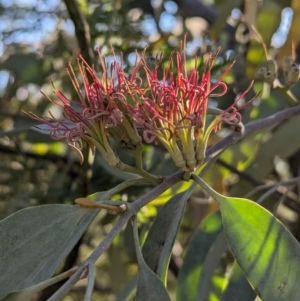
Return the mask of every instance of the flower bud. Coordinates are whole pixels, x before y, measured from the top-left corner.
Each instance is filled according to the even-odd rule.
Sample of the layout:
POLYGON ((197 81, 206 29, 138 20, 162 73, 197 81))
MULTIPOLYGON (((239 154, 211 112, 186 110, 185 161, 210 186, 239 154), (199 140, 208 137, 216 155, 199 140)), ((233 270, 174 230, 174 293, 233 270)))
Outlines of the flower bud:
POLYGON ((266 64, 268 66, 260 68, 257 73, 258 78, 262 80, 272 86, 274 81, 277 77, 277 68, 276 64, 274 60, 268 60, 266 64))
POLYGON ((295 84, 298 80, 299 76, 299 68, 294 62, 291 66, 287 76, 287 85, 291 86, 291 85, 295 84))
POLYGON ((277 69, 276 62, 273 60, 268 60, 267 63, 267 70, 276 75, 277 71, 277 69))
POLYGON ((275 75, 277 74, 271 71, 267 71, 264 75, 264 78, 263 78, 265 82, 272 86, 274 81, 275 80, 277 76, 275 75))
POLYGON ((290 68, 293 63, 293 58, 290 56, 284 56, 282 62, 282 64, 283 72, 287 74, 289 72, 290 68))
POLYGON ((264 79, 264 75, 266 74, 267 70, 265 67, 263 67, 259 69, 257 73, 258 78, 262 80, 264 79))

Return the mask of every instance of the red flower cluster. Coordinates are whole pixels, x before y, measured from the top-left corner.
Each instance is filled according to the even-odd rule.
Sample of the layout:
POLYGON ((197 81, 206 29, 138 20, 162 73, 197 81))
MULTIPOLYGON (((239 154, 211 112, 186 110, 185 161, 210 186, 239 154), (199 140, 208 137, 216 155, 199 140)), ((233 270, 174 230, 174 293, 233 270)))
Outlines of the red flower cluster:
MULTIPOLYGON (((216 55, 209 54, 208 58, 205 63, 205 71, 200 77, 197 70, 197 59, 195 59, 195 67, 188 71, 183 46, 181 51, 171 55, 167 67, 163 70, 161 79, 159 75, 161 70, 158 62, 152 70, 147 64, 144 57, 137 54, 138 61, 130 76, 126 76, 121 64, 115 59, 109 68, 106 64, 105 59, 99 54, 100 61, 103 72, 99 79, 94 70, 79 56, 78 63, 84 86, 84 92, 81 91, 79 84, 71 65, 67 70, 79 98, 80 102, 68 100, 62 93, 54 88, 55 94, 61 103, 56 103, 63 108, 64 121, 59 121, 54 118, 42 118, 30 113, 33 118, 47 125, 52 138, 65 141, 81 154, 80 150, 86 143, 93 149, 97 148, 111 165, 117 168, 120 161, 111 147, 109 137, 113 138, 126 149, 133 150, 141 146, 141 138, 138 133, 136 124, 140 126, 143 132, 143 138, 148 143, 161 142, 170 154, 178 168, 184 171, 192 171, 203 163, 208 139, 211 132, 218 129, 222 123, 236 124, 240 122, 241 116, 235 107, 237 100, 226 110, 221 113, 207 126, 206 121, 209 97, 216 97, 226 94, 227 86, 222 80, 229 71, 232 65, 227 68, 219 80, 212 86, 211 81, 211 69, 215 61, 216 55), (146 77, 145 81, 138 75, 143 72, 146 77), (214 93, 217 88, 221 88, 220 92, 214 93)), ((36 126, 37 130, 46 131, 42 126, 36 126)))
POLYGON ((150 143, 156 140, 160 141, 168 151, 179 168, 183 170, 193 170, 203 162, 205 155, 205 151, 209 135, 212 129, 217 129, 223 121, 232 123, 233 120, 239 122, 240 116, 234 105, 225 112, 218 116, 210 126, 206 129, 206 120, 209 97, 216 97, 224 95, 227 90, 226 84, 221 79, 228 73, 232 65, 229 66, 217 83, 211 86, 211 69, 214 63, 216 56, 209 54, 206 64, 206 70, 200 78, 197 69, 197 59, 195 59, 195 67, 188 73, 186 69, 186 62, 184 51, 180 51, 170 56, 168 66, 163 72, 162 80, 158 77, 159 64, 152 71, 147 65, 143 56, 133 72, 131 76, 127 81, 129 94, 133 100, 135 105, 132 110, 134 120, 143 128, 143 136, 146 142, 150 143), (141 79, 137 77, 138 71, 142 67, 146 74, 147 81, 145 86, 135 84, 142 83, 141 79), (221 92, 214 94, 212 93, 218 88, 222 88, 221 92), (176 62, 175 67, 173 62, 174 58, 176 62))

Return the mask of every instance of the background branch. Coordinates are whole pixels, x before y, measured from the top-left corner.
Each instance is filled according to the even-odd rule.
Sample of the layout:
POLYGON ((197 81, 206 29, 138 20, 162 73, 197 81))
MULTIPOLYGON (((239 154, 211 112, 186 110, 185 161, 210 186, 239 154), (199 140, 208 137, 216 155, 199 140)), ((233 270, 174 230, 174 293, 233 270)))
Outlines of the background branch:
POLYGON ((244 133, 238 132, 234 132, 229 135, 209 148, 206 153, 206 157, 205 161, 208 161, 229 146, 234 144, 240 140, 244 137, 260 132, 280 123, 281 122, 289 118, 300 114, 300 105, 283 110, 279 112, 258 121, 247 124, 244 129, 244 133))
MULTIPOLYGON (((94 54, 93 49, 91 46, 91 41, 90 30, 89 25, 80 9, 78 4, 76 0, 64 0, 67 10, 69 14, 70 18, 74 24, 75 29, 75 33, 80 51, 81 54, 85 60, 89 65, 93 65, 94 54)), ((91 168, 89 160, 89 148, 87 147, 82 150, 84 161, 81 167, 81 171, 78 177, 77 182, 77 197, 84 197, 90 194, 90 187, 91 168)), ((82 240, 80 239, 66 259, 65 265, 63 267, 62 271, 69 268, 74 265, 77 259, 79 254, 79 250, 82 240)), ((54 289, 56 292, 63 283, 57 283, 54 287, 50 287, 43 291, 39 299, 40 300, 46 300, 50 294, 51 296, 54 289)))
POLYGON ((90 66, 93 62, 94 54, 93 49, 91 46, 91 42, 90 31, 89 26, 83 14, 80 10, 79 6, 76 0, 64 0, 67 9, 71 20, 73 21, 75 28, 75 34, 77 39, 81 54, 90 66))

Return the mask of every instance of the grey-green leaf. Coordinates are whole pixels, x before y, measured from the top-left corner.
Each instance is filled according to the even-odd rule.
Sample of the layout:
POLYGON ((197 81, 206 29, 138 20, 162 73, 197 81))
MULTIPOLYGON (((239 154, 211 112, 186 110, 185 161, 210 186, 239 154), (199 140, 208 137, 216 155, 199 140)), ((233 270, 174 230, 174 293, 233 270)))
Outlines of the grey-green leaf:
POLYGON ((124 290, 117 296, 116 301, 123 301, 132 300, 133 295, 135 295, 135 293, 137 285, 137 275, 135 275, 126 286, 124 290))
POLYGON ((99 211, 98 209, 93 209, 95 210, 90 210, 85 213, 82 217, 77 224, 75 229, 72 233, 70 237, 66 240, 64 245, 57 249, 57 251, 47 258, 44 258, 42 265, 37 268, 34 273, 31 274, 22 284, 18 289, 23 289, 46 280, 50 278, 54 273, 63 260, 69 253, 73 248, 83 234, 86 229, 99 211))
POLYGON ((64 279, 68 278, 74 273, 77 271, 77 267, 67 271, 52 278, 46 280, 35 285, 28 287, 25 289, 17 292, 9 293, 5 298, 0 300, 7 301, 25 301, 23 300, 29 301, 36 300, 36 295, 44 289, 54 284, 63 280, 64 279))
POLYGON ((230 198, 223 197, 223 199, 219 198, 221 205, 222 215, 225 232, 231 249, 238 263, 247 277, 249 281, 260 297, 264 300, 281 301, 285 300, 292 301, 299 301, 300 289, 298 285, 294 285, 300 281, 300 248, 299 244, 289 231, 269 212, 259 205, 246 199, 230 198))
POLYGON ((161 279, 165 282, 170 258, 175 239, 180 223, 182 215, 184 211, 185 205, 190 193, 188 192, 183 192, 174 196, 161 208, 149 232, 143 247, 142 251, 144 259, 150 268, 158 274, 161 279))
POLYGON ((136 301, 166 301, 171 300, 163 284, 158 276, 147 266, 145 262, 139 264, 139 270, 137 288, 136 301))
MULTIPOLYGON (((68 244, 68 251, 70 251, 70 245, 75 243, 72 233, 80 231, 77 227, 79 221, 92 211, 79 206, 63 205, 44 205, 23 209, 1 221, 0 226, 0 299, 6 296, 8 293, 20 290, 25 287, 33 285, 46 279, 37 278, 41 270, 46 269, 49 274, 49 269, 53 272, 62 259, 61 255, 68 244)), ((51 275, 43 275, 49 277, 51 275)))
POLYGON ((171 300, 162 282, 158 276, 152 271, 144 261, 139 243, 137 224, 136 219, 133 226, 134 240, 138 264, 138 277, 137 286, 136 301, 171 301, 171 300))
POLYGON ((0 300, 5 301, 25 301, 23 300, 29 301, 33 301, 37 298, 36 297, 37 292, 33 291, 20 291, 22 292, 11 293, 8 295, 3 299, 0 300))

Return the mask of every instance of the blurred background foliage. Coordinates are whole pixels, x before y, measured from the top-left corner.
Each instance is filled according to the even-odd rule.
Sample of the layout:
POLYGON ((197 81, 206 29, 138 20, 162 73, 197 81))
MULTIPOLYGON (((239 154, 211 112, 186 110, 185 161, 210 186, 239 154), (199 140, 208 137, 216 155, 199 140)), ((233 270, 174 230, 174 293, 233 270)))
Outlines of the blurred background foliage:
MULTIPOLYGON (((77 72, 76 57, 80 54, 98 70, 96 48, 106 55, 108 63, 112 59, 111 48, 115 51, 117 58, 122 54, 124 67, 128 73, 135 62, 135 50, 142 52, 147 45, 147 63, 154 66, 156 54, 163 50, 165 61, 172 51, 178 49, 181 38, 187 33, 186 53, 189 61, 196 55, 201 59, 206 51, 214 51, 221 45, 221 51, 212 75, 217 79, 237 54, 238 60, 225 80, 228 85, 228 93, 216 101, 212 98, 209 105, 224 109, 233 102, 237 95, 247 88, 252 79, 257 79, 257 72, 266 62, 266 56, 257 36, 251 34, 250 26, 254 24, 267 46, 269 56, 276 60, 279 68, 278 79, 282 79, 281 63, 284 56, 293 54, 295 60, 298 64, 299 50, 300 3, 296 0, 233 0, 173 0, 115 0, 109 1, 61 0, 0 0, 0 214, 1 219, 23 208, 40 204, 57 203, 72 204, 75 198, 99 191, 107 190, 130 176, 112 170, 99 154, 94 158, 85 153, 86 162, 81 167, 77 155, 63 143, 51 140, 48 136, 29 130, 35 123, 22 111, 31 111, 39 115, 47 115, 49 110, 57 117, 61 117, 59 109, 45 98, 39 91, 53 97, 50 77, 56 87, 75 100, 75 94, 64 69, 70 61, 77 72)), ((299 176, 300 148, 299 130, 300 126, 300 117, 293 117, 265 132, 244 139, 224 152, 205 177, 209 184, 221 193, 237 196, 243 196, 252 191, 252 198, 257 201, 265 190, 253 189, 264 184, 287 180, 299 176)), ((133 241, 129 225, 97 263, 97 278, 95 287, 94 300, 124 300, 124 290, 137 271, 133 241)), ((217 209, 217 205, 199 190, 195 191, 188 203, 174 247, 170 267, 168 288, 174 296, 178 272, 191 236, 205 216, 217 209)), ((299 186, 278 186, 271 197, 264 197, 264 206, 275 213, 289 228, 298 240, 300 239, 300 209, 299 186)), ((257 80, 244 101, 262 90, 260 97, 242 111, 244 123, 263 118, 290 106, 288 96, 277 89, 271 89, 268 84, 257 80)), ((115 218, 102 211, 62 265, 60 271, 66 270, 88 254, 110 229, 115 218)), ((171 160, 160 146, 145 145, 144 150, 145 165, 150 172, 162 175, 172 174, 176 169, 171 160)), ((146 235, 159 207, 169 199, 172 193, 184 190, 189 184, 185 183, 156 200, 139 213, 142 237, 146 235)), ((143 186, 128 189, 116 198, 133 201, 151 187, 143 186)), ((223 276, 234 261, 228 250, 223 256, 215 273, 223 276)), ((85 283, 83 279, 64 300, 82 300, 85 283)), ((231 132, 225 126, 221 131, 211 137, 210 146, 231 132)), ((45 300, 58 286, 46 289, 37 300, 45 300)), ((298 82, 291 88, 295 96, 299 100, 300 86, 298 82)), ((130 163, 133 159, 119 149, 118 153, 123 160, 130 163)))

